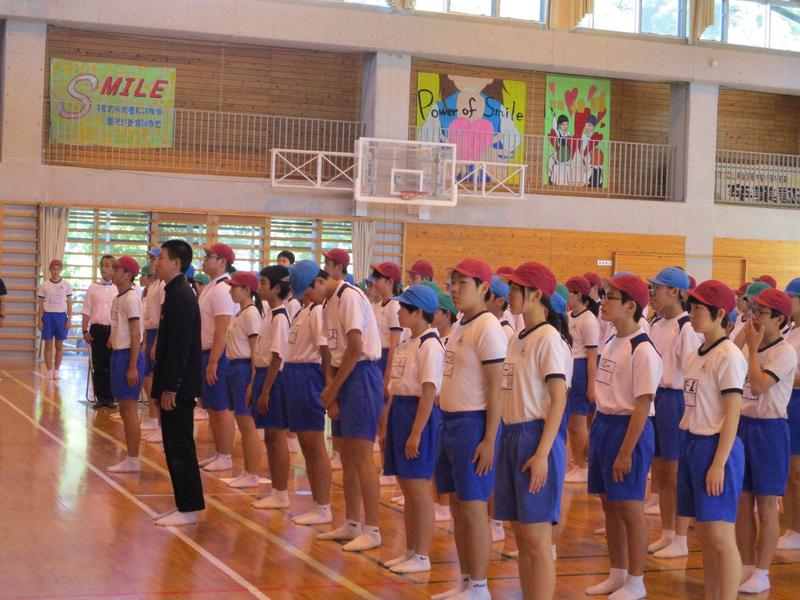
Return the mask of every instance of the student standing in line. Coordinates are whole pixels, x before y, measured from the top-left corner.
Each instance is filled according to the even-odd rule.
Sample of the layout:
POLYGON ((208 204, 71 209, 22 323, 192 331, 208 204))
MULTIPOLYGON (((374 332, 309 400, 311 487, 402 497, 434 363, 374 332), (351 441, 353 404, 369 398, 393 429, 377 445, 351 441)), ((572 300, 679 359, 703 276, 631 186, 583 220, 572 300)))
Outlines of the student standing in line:
MULTIPOLYGON (((142 386, 148 399, 148 418, 142 422, 142 430, 150 432, 144 437, 144 441, 160 444, 163 440, 161 430, 158 421, 159 412, 157 403, 152 397, 153 362, 157 334, 163 301, 165 284, 157 277, 153 276, 145 289, 145 294, 143 302, 143 319, 145 335, 145 343, 144 352, 145 362, 144 377, 142 386)), ((148 266, 155 276, 155 265, 162 248, 158 246, 148 251, 148 266)))
POLYGON ((779 518, 776 499, 785 493, 791 456, 787 409, 793 386, 798 362, 797 355, 791 345, 782 338, 781 331, 792 316, 792 299, 783 292, 768 287, 755 297, 750 317, 743 331, 746 346, 745 353, 748 363, 747 378, 744 389, 739 434, 744 446, 745 460, 743 492, 740 498, 736 526, 736 536, 743 563, 741 593, 760 593, 770 588, 769 568, 779 535, 779 518), (756 520, 754 508, 758 504, 758 540, 756 540, 756 520))
POLYGON ((767 283, 760 281, 755 281, 748 285, 744 293, 743 299, 746 307, 745 314, 747 318, 743 320, 744 325, 735 333, 735 337, 732 338, 734 342, 740 349, 744 349, 746 342, 745 328, 747 323, 758 311, 757 305, 755 303, 755 298, 763 291, 770 288, 767 283))
POLYGON ((72 316, 72 289, 70 284, 62 279, 61 275, 63 264, 60 259, 52 259, 49 265, 49 278, 39 285, 37 292, 36 320, 42 339, 45 343, 44 358, 48 379, 59 380, 59 371, 63 358, 63 342, 67 338, 72 316))
POLYGON ((684 370, 684 385, 685 412, 679 426, 686 431, 686 438, 681 448, 678 468, 677 511, 681 517, 695 519, 698 537, 702 546, 705 598, 735 599, 740 580, 741 562, 736 544, 735 527, 738 499, 741 493, 744 470, 744 453, 742 443, 737 434, 747 364, 740 350, 726 336, 727 316, 735 307, 735 295, 724 283, 709 279, 688 293, 692 328, 703 337, 703 343, 689 358, 684 370))
POLYGON ((92 374, 92 382, 95 400, 93 408, 97 410, 104 407, 111 408, 114 403, 110 382, 110 369, 111 349, 108 343, 111 331, 111 307, 114 299, 118 293, 117 289, 111 281, 114 268, 114 258, 110 255, 106 255, 101 258, 100 265, 101 280, 93 283, 87 290, 84 299, 82 309, 82 331, 84 341, 91 346, 92 374))
POLYGON ((131 256, 123 256, 114 261, 112 280, 118 291, 118 296, 112 301, 111 316, 111 331, 109 342, 112 349, 110 368, 112 393, 119 406, 119 411, 123 422, 126 441, 127 455, 123 461, 108 468, 108 472, 117 473, 140 472, 139 449, 141 432, 138 411, 138 402, 141 390, 144 368, 144 357, 141 351, 143 329, 142 316, 142 300, 134 288, 133 283, 140 270, 138 263, 131 256))
POLYGON ((646 596, 643 576, 646 557, 648 532, 643 507, 647 478, 654 451, 653 427, 649 417, 650 408, 662 374, 661 358, 640 324, 642 313, 649 301, 648 285, 635 275, 624 274, 608 280, 601 315, 614 326, 614 334, 607 342, 601 355, 595 380, 597 411, 590 434, 588 492, 600 495, 605 516, 607 541, 611 566, 609 578, 585 590, 588 595, 609 595, 610 600, 637 600, 646 596))
POLYGON ((381 352, 380 365, 381 371, 384 375, 384 387, 387 391, 391 376, 391 367, 393 355, 403 335, 404 328, 400 326, 398 316, 400 305, 394 298, 396 294, 400 292, 401 274, 399 266, 391 262, 385 262, 374 266, 372 274, 373 285, 380 301, 372 305, 381 338, 381 352))
POLYGON ((408 285, 422 284, 426 281, 433 281, 434 277, 433 267, 427 260, 417 260, 407 272, 407 277, 408 285))

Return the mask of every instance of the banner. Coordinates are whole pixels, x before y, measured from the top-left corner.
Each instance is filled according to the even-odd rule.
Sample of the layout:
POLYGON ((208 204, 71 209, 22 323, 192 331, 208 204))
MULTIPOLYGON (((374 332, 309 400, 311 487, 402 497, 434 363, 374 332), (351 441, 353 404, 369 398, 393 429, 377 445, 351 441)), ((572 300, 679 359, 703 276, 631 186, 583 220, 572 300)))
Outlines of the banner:
POLYGON ((547 75, 544 131, 549 140, 544 144, 543 171, 543 181, 545 185, 561 186, 608 187, 609 155, 608 149, 611 130, 610 108, 611 94, 609 80, 567 76, 547 75))
POLYGON ((147 67, 114 64, 79 62, 52 58, 50 77, 50 141, 63 144, 104 146, 128 148, 170 148, 173 143, 174 118, 175 68, 147 67))
POLYGON ((745 165, 718 163, 716 167, 717 173, 717 201, 732 203, 759 204, 800 207, 800 171, 791 167, 780 167, 764 164, 755 164, 745 165))

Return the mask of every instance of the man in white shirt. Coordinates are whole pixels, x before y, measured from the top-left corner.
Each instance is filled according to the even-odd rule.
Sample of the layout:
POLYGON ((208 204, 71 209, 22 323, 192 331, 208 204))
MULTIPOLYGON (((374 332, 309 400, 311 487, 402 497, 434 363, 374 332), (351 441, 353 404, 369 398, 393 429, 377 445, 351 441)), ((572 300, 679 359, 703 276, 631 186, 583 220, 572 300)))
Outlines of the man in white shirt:
POLYGON ((111 349, 108 343, 111 330, 111 308, 113 300, 118 292, 111 280, 113 272, 114 256, 106 255, 101 258, 100 265, 101 280, 91 284, 85 294, 82 309, 82 327, 83 339, 91 347, 92 375, 92 380, 95 402, 93 406, 95 410, 106 407, 111 409, 114 404, 110 381, 110 369, 111 349))

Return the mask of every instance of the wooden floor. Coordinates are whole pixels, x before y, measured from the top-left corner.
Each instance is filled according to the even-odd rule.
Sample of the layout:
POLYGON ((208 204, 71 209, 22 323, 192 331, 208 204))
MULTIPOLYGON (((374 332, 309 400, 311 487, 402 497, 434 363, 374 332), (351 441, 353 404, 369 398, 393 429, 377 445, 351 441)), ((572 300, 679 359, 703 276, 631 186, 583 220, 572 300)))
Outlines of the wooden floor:
MULTIPOLYGON (((60 383, 45 382, 34 363, 5 363, 0 369, 0 598, 266 598, 275 599, 424 598, 453 586, 458 570, 452 534, 443 523, 436 527, 432 555, 433 571, 425 575, 397 576, 379 565, 403 550, 402 513, 388 501, 400 491, 383 487, 381 523, 384 547, 362 554, 343 553, 336 542, 318 542, 313 537, 328 526, 313 528, 292 525, 287 517, 310 509, 311 503, 301 455, 293 455, 294 466, 290 483, 292 507, 289 511, 260 511, 249 507, 255 494, 233 490, 211 474, 203 474, 208 507, 198 525, 169 531, 153 526, 151 516, 174 506, 161 445, 143 444, 141 474, 109 476, 104 469, 123 457, 122 426, 107 409, 96 413, 85 403, 86 369, 84 362, 67 362, 60 383)), ((606 575, 608 564, 604 539, 591 533, 603 523, 599 503, 577 486, 567 486, 562 515, 565 526, 558 544, 557 599, 584 598, 583 590, 606 575)), ((690 537, 690 557, 681 560, 648 560, 645 581, 651 598, 702 598, 702 562, 695 540, 690 537)), ((496 599, 520 599, 516 561, 504 554, 515 548, 511 533, 505 543, 495 543, 490 570, 490 589, 496 599)), ((761 598, 797 598, 800 579, 800 552, 777 552, 772 571, 773 590, 761 598)), ((198 453, 203 458, 212 450, 207 422, 197 422, 198 453)), ((340 471, 334 475, 333 505, 336 520, 343 518, 340 471)), ((658 520, 650 517, 651 537, 658 537, 658 520)))

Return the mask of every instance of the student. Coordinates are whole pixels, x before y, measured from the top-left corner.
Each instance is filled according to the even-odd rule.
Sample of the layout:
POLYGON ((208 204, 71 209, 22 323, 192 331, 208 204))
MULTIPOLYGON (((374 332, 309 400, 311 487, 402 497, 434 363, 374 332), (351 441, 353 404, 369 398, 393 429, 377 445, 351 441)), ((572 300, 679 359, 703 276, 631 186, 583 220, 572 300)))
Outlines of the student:
POLYGON ((651 303, 658 315, 651 324, 650 336, 662 359, 663 370, 661 380, 655 398, 654 434, 655 446, 652 472, 658 492, 662 533, 660 539, 647 547, 656 558, 676 558, 688 555, 687 537, 689 520, 676 517, 676 492, 678 461, 684 438, 684 430, 679 426, 684 412, 684 368, 701 344, 701 340, 691 325, 689 315, 684 311, 682 295, 690 290, 691 282, 688 275, 682 269, 670 267, 661 270, 655 278, 649 280, 651 286, 651 303))
POLYGON ((762 282, 767 284, 769 288, 777 289, 777 283, 776 279, 772 276, 767 274, 765 274, 753 279, 756 281, 762 282))
MULTIPOLYGON (((155 355, 155 345, 163 301, 165 284, 157 277, 152 277, 146 288, 143 303, 143 320, 145 336, 144 356, 145 362, 144 377, 142 385, 148 400, 148 418, 142 421, 142 430, 150 432, 145 436, 144 441, 160 444, 163 440, 161 430, 158 424, 159 412, 157 402, 151 397, 153 373, 153 359, 155 355)), ((154 273, 161 248, 157 246, 148 251, 148 265, 154 273)))
POLYGON ((488 297, 486 301, 486 309, 498 319, 508 340, 515 336, 517 331, 511 320, 516 316, 510 313, 511 319, 507 318, 506 313, 509 309, 509 285, 501 279, 498 275, 493 275, 489 288, 488 297))
POLYGON ((233 466, 231 455, 234 439, 235 424, 233 412, 230 408, 226 379, 228 360, 225 354, 225 338, 233 316, 238 312, 238 308, 231 298, 228 285, 229 276, 234 270, 235 253, 227 244, 217 243, 205 249, 205 255, 203 261, 203 271, 212 279, 198 299, 202 322, 202 354, 204 375, 202 397, 204 407, 208 410, 210 427, 216 451, 214 455, 200 462, 200 466, 205 470, 210 472, 230 470, 233 466))
POLYGON ((555 568, 552 558, 552 526, 559 521, 561 497, 566 461, 565 441, 558 434, 566 405, 566 360, 559 331, 560 319, 549 303, 557 282, 549 269, 537 263, 524 263, 510 277, 510 306, 512 314, 523 314, 524 329, 510 340, 500 383, 503 426, 497 461, 495 508, 495 518, 511 521, 519 549, 519 574, 524 598, 553 598, 555 586, 555 568))
POLYGON ((437 492, 450 494, 461 576, 458 587, 432 598, 489 598, 487 579, 491 536, 486 504, 494 489, 494 457, 501 410, 499 389, 502 367, 507 347, 507 339, 498 320, 486 310, 485 302, 492 276, 491 266, 480 260, 468 257, 449 271, 451 275, 451 291, 453 302, 463 315, 447 342, 440 404, 442 411, 441 447, 436 469, 437 492))
POLYGON ((112 282, 114 259, 112 255, 104 255, 100 261, 101 280, 91 284, 85 293, 82 309, 82 327, 83 339, 91 347, 92 375, 92 382, 95 401, 93 407, 96 411, 104 407, 111 408, 114 404, 110 381, 110 366, 111 350, 108 344, 111 328, 111 307, 114 299, 118 293, 117 289, 112 282))
POLYGON ((736 536, 743 563, 741 593, 760 593, 770 588, 769 568, 779 535, 779 519, 776 499, 784 494, 788 478, 790 455, 790 445, 787 409, 796 374, 798 359, 793 347, 781 337, 781 331, 792 316, 792 299, 783 292, 768 287, 755 297, 750 317, 743 331, 746 345, 745 355, 748 362, 747 378, 744 389, 739 434, 744 446, 745 464, 743 491, 739 501, 739 511, 736 524, 736 536), (758 540, 756 543, 756 521, 754 511, 754 501, 758 508, 758 540))
POLYGON ((785 339, 795 350, 798 355, 798 369, 795 375, 792 392, 787 409, 791 448, 790 471, 789 479, 784 500, 784 507, 787 518, 787 531, 778 541, 777 549, 786 550, 795 550, 800 549, 800 277, 790 281, 784 292, 792 298, 792 327, 785 335, 785 339))
POLYGON ((423 283, 426 281, 433 281, 434 277, 433 267, 427 260, 417 260, 407 272, 409 286, 423 283))
POLYGON ((59 380, 59 371, 63 358, 63 342, 67 337, 72 317, 72 289, 70 284, 62 279, 61 274, 63 265, 61 259, 52 259, 49 265, 50 278, 39 285, 37 292, 36 322, 41 333, 41 338, 45 341, 44 358, 48 379, 59 380), (55 338, 55 355, 53 350, 55 338))
POLYGON ((384 406, 383 380, 378 363, 381 349, 380 338, 373 311, 365 295, 356 287, 333 278, 311 261, 301 261, 295 265, 292 275, 292 293, 306 302, 324 303, 323 314, 330 358, 326 383, 320 399, 333 420, 333 436, 340 438, 344 471, 344 484, 346 520, 342 526, 317 537, 323 540, 351 540, 341 548, 346 551, 361 551, 381 546, 381 536, 378 528, 379 496, 379 482, 372 456, 379 418, 384 406), (364 523, 360 518, 361 502, 364 507, 364 523))
POLYGON ((226 484, 233 488, 254 488, 259 486, 259 478, 258 474, 261 454, 261 446, 254 419, 254 402, 252 396, 252 382, 256 368, 254 362, 258 337, 262 322, 263 310, 258 294, 259 280, 253 273, 238 271, 229 280, 230 297, 240 309, 232 320, 226 333, 225 354, 228 360, 228 366, 226 370, 226 384, 229 396, 229 404, 235 416, 235 420, 241 435, 244 460, 244 468, 241 474, 226 484))
POLYGON ((127 456, 123 461, 108 468, 108 472, 117 473, 140 472, 139 449, 141 431, 138 413, 138 402, 141 390, 144 368, 144 357, 141 351, 143 329, 141 297, 136 293, 133 284, 141 269, 138 264, 131 256, 122 256, 114 261, 112 281, 119 293, 112 302, 110 343, 112 350, 110 365, 110 374, 112 393, 119 406, 119 411, 123 422, 127 449, 127 456))
POLYGON ((692 328, 703 337, 702 345, 692 353, 684 367, 684 390, 685 410, 680 425, 687 437, 681 448, 678 469, 677 514, 684 518, 694 518, 702 551, 706 598, 735 599, 740 580, 741 562, 735 539, 735 525, 738 499, 741 492, 744 472, 744 449, 737 433, 747 364, 741 352, 726 336, 727 314, 735 307, 735 294, 724 284, 713 279, 700 284, 688 294, 692 328))
POLYGON ((748 285, 744 293, 743 298, 745 306, 745 313, 748 317, 743 319, 741 328, 734 332, 736 336, 732 338, 734 342, 740 349, 744 349, 746 343, 745 328, 747 323, 757 311, 757 307, 755 304, 755 298, 763 291, 770 288, 768 284, 760 281, 755 281, 748 285))
POLYGON ((748 305, 745 294, 749 284, 747 283, 743 283, 736 292, 736 307, 737 317, 734 321, 733 329, 729 335, 729 337, 732 341, 736 339, 739 333, 747 320, 748 314, 748 305))
POLYGON ((437 332, 431 326, 433 314, 438 309, 438 299, 435 292, 426 286, 417 284, 411 286, 394 299, 400 304, 399 323, 410 330, 410 338, 402 342, 395 352, 391 369, 390 397, 381 418, 381 435, 385 452, 384 471, 387 475, 397 477, 405 499, 404 503, 406 550, 404 554, 385 563, 394 573, 414 573, 431 571, 431 564, 429 558, 434 519, 434 511, 431 484, 438 450, 440 414, 434 402, 441 385, 444 356, 444 350, 437 332))
POLYGON ((646 596, 643 575, 647 551, 647 526, 643 509, 647 477, 654 451, 653 427, 649 417, 650 407, 662 375, 661 358, 640 324, 643 310, 649 301, 648 285, 635 275, 625 274, 606 281, 607 287, 601 310, 602 317, 614 325, 614 334, 607 342, 601 355, 595 380, 595 390, 597 410, 590 434, 588 492, 600 495, 605 516, 607 541, 611 566, 609 578, 587 589, 587 595, 610 594, 610 600, 637 600, 646 596))
POLYGON ((587 279, 581 276, 576 276, 567 280, 565 284, 569 294, 567 305, 573 317, 569 321, 569 331, 572 339, 573 373, 569 392, 567 408, 567 432, 572 456, 573 466, 565 479, 565 483, 586 483, 588 478, 587 454, 590 418, 595 409, 594 381, 597 367, 597 350, 600 340, 600 324, 597 317, 599 310, 597 303, 591 296, 591 285, 587 279))
POLYGON ((276 262, 280 266, 288 268, 295 263, 295 256, 293 252, 287 250, 283 250, 278 254, 276 262))
POLYGON ((394 353, 405 330, 399 325, 398 314, 400 306, 394 296, 400 291, 401 275, 399 266, 391 262, 384 262, 373 267, 372 277, 375 290, 379 299, 379 303, 373 304, 373 308, 381 339, 381 352, 380 365, 381 371, 384 375, 385 388, 387 391, 391 376, 391 366, 394 353))
POLYGON ((255 407, 255 423, 257 428, 264 429, 264 439, 272 484, 270 495, 252 503, 255 508, 266 509, 281 509, 289 507, 288 486, 290 463, 288 440, 289 421, 281 374, 287 350, 290 326, 290 320, 283 302, 289 293, 288 269, 279 265, 262 268, 258 290, 259 297, 270 307, 260 327, 254 363, 256 369, 252 385, 252 396, 255 407))

